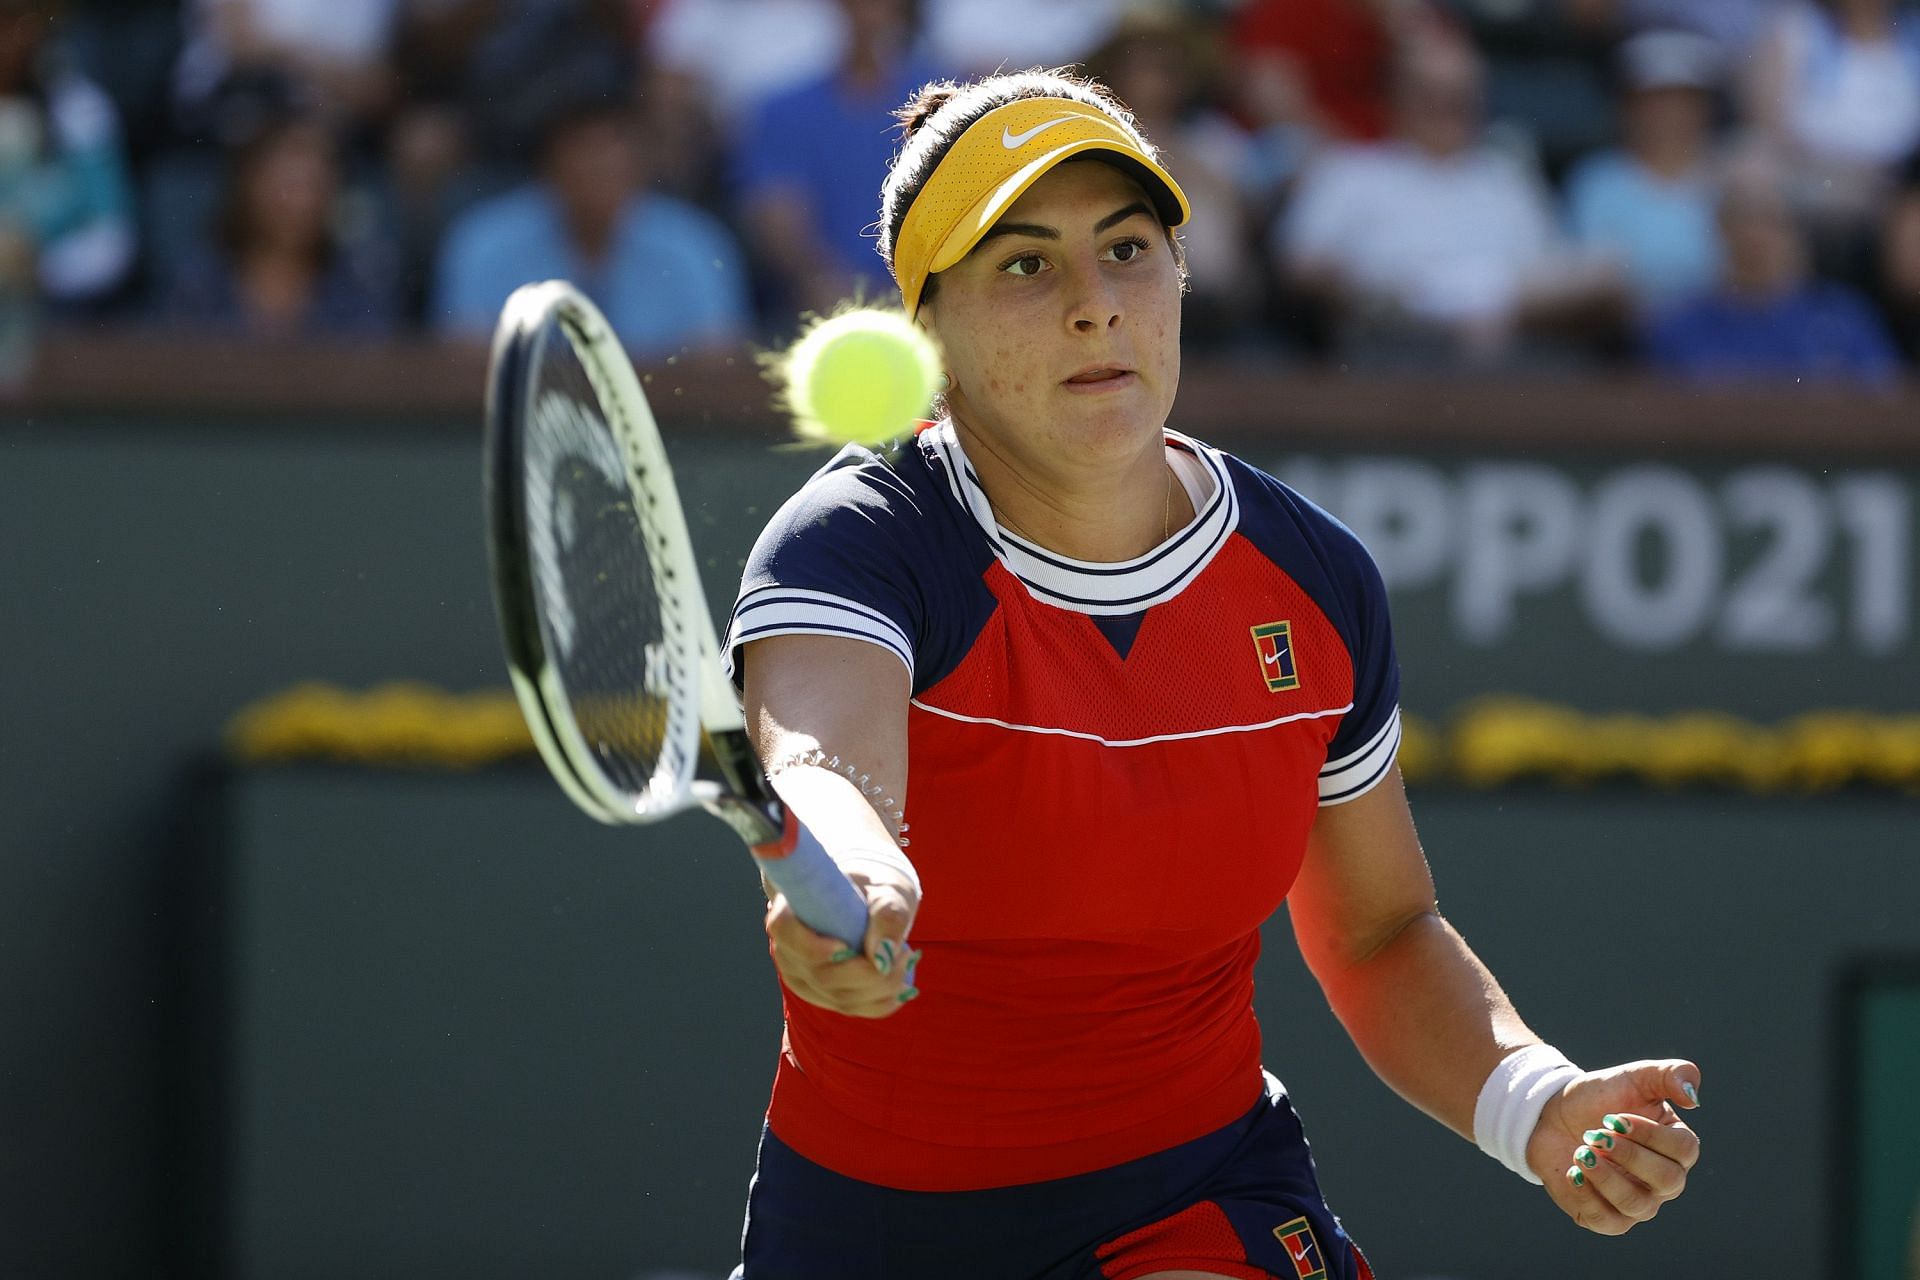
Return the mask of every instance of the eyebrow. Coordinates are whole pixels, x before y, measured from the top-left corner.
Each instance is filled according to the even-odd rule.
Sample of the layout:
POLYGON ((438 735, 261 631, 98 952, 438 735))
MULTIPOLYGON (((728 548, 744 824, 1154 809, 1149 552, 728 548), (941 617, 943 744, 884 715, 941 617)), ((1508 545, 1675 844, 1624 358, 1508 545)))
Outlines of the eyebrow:
MULTIPOLYGON (((1060 230, 1043 224, 1004 222, 994 224, 975 244, 976 249, 993 239, 1004 236, 1022 236, 1057 241, 1062 238, 1060 230)), ((1099 234, 1137 215, 1155 216, 1152 208, 1145 201, 1136 201, 1102 218, 1093 228, 1094 234, 1099 234)))

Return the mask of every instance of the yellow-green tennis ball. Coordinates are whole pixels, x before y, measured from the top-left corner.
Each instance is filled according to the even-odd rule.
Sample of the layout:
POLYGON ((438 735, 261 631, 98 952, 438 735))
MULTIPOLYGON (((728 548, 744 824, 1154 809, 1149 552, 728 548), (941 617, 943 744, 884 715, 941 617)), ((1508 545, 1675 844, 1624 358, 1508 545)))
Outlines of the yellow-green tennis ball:
POLYGON ((940 358, 928 335, 900 312, 860 308, 828 318, 803 335, 786 359, 787 399, 797 433, 810 440, 878 444, 906 433, 932 403, 940 373, 940 358))

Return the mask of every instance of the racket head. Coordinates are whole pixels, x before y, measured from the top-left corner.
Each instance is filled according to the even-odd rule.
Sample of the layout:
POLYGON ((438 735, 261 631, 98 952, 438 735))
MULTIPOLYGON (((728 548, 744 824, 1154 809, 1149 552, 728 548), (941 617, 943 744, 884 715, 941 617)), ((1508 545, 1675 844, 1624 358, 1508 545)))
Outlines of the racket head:
POLYGON ((596 306, 565 282, 553 281, 522 287, 508 300, 496 329, 488 379, 484 469, 494 599, 512 683, 541 755, 574 804, 604 823, 655 821, 696 803, 692 784, 701 740, 701 689, 714 640, 688 532, 658 427, 627 355, 596 306))

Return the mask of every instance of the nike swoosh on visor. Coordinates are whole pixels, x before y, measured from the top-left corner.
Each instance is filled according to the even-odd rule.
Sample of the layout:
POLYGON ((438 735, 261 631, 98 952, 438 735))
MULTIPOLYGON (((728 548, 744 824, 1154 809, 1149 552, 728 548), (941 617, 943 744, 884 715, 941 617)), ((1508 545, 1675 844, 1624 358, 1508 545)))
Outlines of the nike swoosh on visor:
POLYGON ((1001 141, 1004 148, 1010 150, 1018 149, 1047 129, 1082 117, 1072 114, 1067 114, 1047 121, 1016 134, 1011 133, 1004 127, 1001 141))

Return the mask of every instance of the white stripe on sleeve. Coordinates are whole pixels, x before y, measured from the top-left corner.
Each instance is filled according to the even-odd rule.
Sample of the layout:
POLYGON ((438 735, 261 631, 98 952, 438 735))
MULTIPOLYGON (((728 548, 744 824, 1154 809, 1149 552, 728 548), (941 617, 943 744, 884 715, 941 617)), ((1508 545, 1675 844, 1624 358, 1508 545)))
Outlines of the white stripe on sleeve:
POLYGON ((1345 803, 1364 794, 1386 776, 1396 756, 1402 735, 1400 711, 1397 705, 1386 722, 1366 744, 1356 751, 1326 764, 1319 774, 1319 798, 1322 806, 1345 803))
POLYGON ((733 654, 738 646, 775 635, 804 634, 843 636, 879 645, 901 659, 911 678, 914 668, 912 643, 898 624, 870 606, 823 592, 775 586, 758 588, 741 599, 735 609, 724 647, 723 658, 729 677, 736 675, 733 654))

